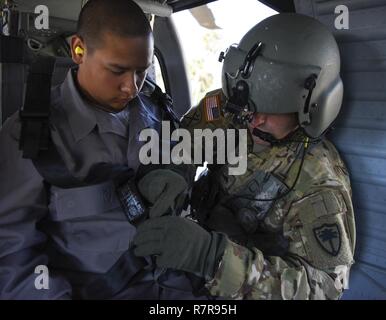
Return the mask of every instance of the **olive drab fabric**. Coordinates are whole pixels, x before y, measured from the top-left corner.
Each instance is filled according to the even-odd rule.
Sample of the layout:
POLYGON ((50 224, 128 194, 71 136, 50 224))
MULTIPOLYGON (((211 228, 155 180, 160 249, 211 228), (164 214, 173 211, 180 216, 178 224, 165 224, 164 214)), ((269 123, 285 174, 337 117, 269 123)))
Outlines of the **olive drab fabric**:
MULTIPOLYGON (((211 179, 217 186, 217 202, 206 211, 206 216, 200 219, 206 229, 226 233, 229 238, 224 254, 214 278, 205 284, 212 295, 235 299, 338 299, 348 286, 349 270, 354 261, 353 256, 355 248, 355 225, 349 177, 346 168, 333 144, 324 138, 320 143, 310 146, 306 154, 298 181, 291 192, 276 200, 270 201, 258 201, 265 199, 274 199, 288 190, 294 183, 299 170, 304 146, 302 142, 293 142, 283 146, 275 146, 256 153, 250 147, 248 154, 248 168, 246 174, 230 176, 226 165, 213 172, 211 179)), ((205 112, 204 101, 209 95, 221 94, 220 90, 208 94, 199 105, 188 112, 181 124, 190 130, 197 128, 204 128, 207 123, 210 129, 227 126, 227 121, 222 114, 221 119, 209 123, 198 115, 205 112)))
MULTIPOLYGON (((187 130, 194 136, 194 129, 207 129, 216 130, 237 129, 241 129, 246 128, 241 124, 237 124, 232 121, 232 116, 228 113, 224 113, 224 109, 223 107, 227 99, 223 93, 222 89, 216 89, 206 94, 205 98, 200 101, 199 105, 193 107, 185 114, 181 120, 181 127, 187 130), (216 101, 218 101, 218 114, 220 115, 211 121, 207 121, 206 115, 208 111, 207 103, 204 102, 208 99, 212 99, 212 97, 216 97, 216 101)), ((253 150, 253 142, 252 138, 249 134, 247 138, 248 149, 251 151, 253 150)), ((214 148, 214 160, 216 157, 216 148, 214 148)))

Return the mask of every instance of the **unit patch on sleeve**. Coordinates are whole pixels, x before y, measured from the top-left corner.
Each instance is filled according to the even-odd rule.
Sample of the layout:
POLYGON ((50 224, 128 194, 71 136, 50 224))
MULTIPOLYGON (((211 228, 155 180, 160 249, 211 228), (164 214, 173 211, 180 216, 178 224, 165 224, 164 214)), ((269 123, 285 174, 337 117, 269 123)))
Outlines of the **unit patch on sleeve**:
POLYGON ((320 246, 329 254, 333 256, 337 256, 340 250, 341 244, 341 233, 338 224, 324 224, 321 226, 313 229, 314 234, 317 241, 320 246))

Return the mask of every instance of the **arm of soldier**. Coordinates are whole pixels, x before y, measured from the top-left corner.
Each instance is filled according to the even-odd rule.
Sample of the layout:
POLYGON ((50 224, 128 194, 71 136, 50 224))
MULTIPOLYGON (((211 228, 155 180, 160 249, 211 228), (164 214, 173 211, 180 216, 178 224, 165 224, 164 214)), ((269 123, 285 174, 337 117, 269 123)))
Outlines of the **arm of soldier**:
POLYGON ((0 133, 0 240, 0 299, 57 299, 68 298, 71 289, 65 280, 57 277, 49 269, 48 290, 36 288, 35 283, 44 284, 43 279, 39 277, 41 271, 35 273, 35 267, 40 266, 48 266, 48 260, 42 251, 47 239, 45 235, 37 230, 37 223, 48 213, 46 194, 42 179, 36 171, 31 161, 22 158, 21 153, 18 149, 18 144, 20 125, 16 115, 15 115, 5 123, 0 133))
POLYGON ((181 120, 181 127, 182 127, 188 130, 193 134, 193 129, 202 129, 211 128, 209 129, 223 128, 226 124, 222 108, 225 102, 225 98, 222 92, 222 89, 218 89, 207 93, 204 98, 200 101, 198 105, 194 106, 188 110, 186 114, 184 114, 181 120))
POLYGON ((351 218, 352 212, 347 208, 339 194, 331 191, 314 194, 292 205, 284 225, 284 233, 289 241, 289 254, 284 257, 270 256, 264 256, 262 252, 256 248, 250 249, 228 241, 223 258, 213 279, 206 284, 211 294, 238 299, 337 299, 347 286, 349 269, 353 261, 353 234, 356 230, 349 230, 350 223, 346 223, 351 218))
POLYGON ((218 142, 223 136, 224 144, 226 135, 225 129, 229 127, 229 120, 224 115, 223 110, 223 106, 225 103, 225 98, 221 89, 217 89, 206 94, 206 96, 200 101, 198 105, 191 108, 181 119, 181 127, 189 132, 191 139, 191 147, 190 154, 196 165, 202 165, 204 162, 209 160, 210 163, 215 163, 218 146, 221 147, 218 142), (210 149, 211 154, 205 154, 205 144, 211 141, 218 144, 212 146, 210 149), (199 152, 203 152, 202 158, 196 156, 195 152, 199 152), (212 137, 216 137, 216 139, 209 139, 212 137))

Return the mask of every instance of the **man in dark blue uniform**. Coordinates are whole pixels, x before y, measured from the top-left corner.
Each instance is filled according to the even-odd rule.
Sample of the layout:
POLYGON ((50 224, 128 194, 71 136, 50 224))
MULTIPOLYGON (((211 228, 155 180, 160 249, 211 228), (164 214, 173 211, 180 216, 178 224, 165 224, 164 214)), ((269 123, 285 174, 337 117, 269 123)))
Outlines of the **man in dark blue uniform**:
MULTIPOLYGON (((7 120, 0 134, 0 299, 148 299, 193 298, 188 278, 182 273, 167 273, 155 268, 149 259, 137 258, 132 253, 132 240, 137 229, 127 217, 117 196, 116 172, 136 172, 140 164, 138 156, 142 143, 138 138, 139 132, 146 127, 159 130, 163 111, 150 97, 151 88, 144 86, 147 70, 152 65, 153 51, 153 36, 149 22, 139 6, 129 0, 90 0, 83 8, 79 18, 77 35, 72 38, 71 47, 72 57, 78 67, 69 71, 63 84, 52 89, 49 124, 52 145, 65 170, 76 183, 64 184, 49 183, 33 161, 24 158, 19 147, 22 123, 18 113, 7 120), (49 270, 46 286, 40 286, 35 270, 49 270)), ((50 163, 53 169, 57 163, 50 163)))

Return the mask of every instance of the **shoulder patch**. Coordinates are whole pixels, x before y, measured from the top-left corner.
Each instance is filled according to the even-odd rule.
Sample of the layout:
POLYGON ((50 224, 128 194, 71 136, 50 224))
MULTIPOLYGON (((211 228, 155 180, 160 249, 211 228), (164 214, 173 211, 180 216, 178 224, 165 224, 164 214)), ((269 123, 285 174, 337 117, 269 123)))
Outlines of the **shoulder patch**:
POLYGON ((290 244, 290 251, 303 257, 313 266, 320 269, 333 268, 339 265, 350 265, 353 261, 353 255, 354 249, 350 235, 351 231, 347 222, 349 212, 343 200, 341 194, 336 191, 330 190, 324 190, 293 203, 286 220, 293 240, 290 244))
POLYGON ((313 232, 317 242, 324 251, 333 256, 337 256, 340 251, 342 241, 341 240, 341 232, 337 223, 332 224, 323 224, 322 226, 313 228, 313 232))
POLYGON ((221 104, 221 96, 219 92, 218 94, 214 95, 206 96, 204 99, 204 110, 205 118, 206 122, 210 122, 215 121, 220 119, 221 115, 221 110, 220 112, 221 104))

